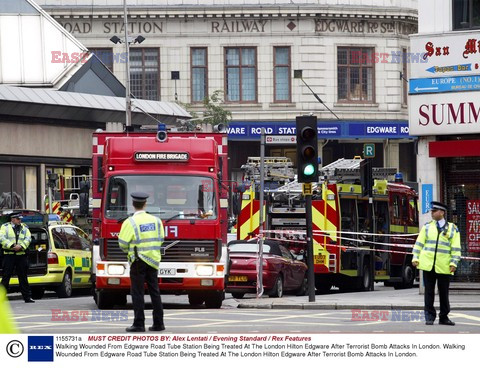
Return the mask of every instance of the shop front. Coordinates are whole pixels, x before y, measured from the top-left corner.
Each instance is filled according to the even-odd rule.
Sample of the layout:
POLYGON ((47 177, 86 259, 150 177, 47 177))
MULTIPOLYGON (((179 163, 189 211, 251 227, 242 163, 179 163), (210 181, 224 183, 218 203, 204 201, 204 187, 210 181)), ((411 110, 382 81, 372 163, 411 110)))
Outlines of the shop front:
MULTIPOLYGON (((480 139, 477 135, 456 137, 444 136, 439 141, 429 142, 429 156, 438 159, 439 163, 441 193, 443 200, 447 201, 450 214, 448 219, 456 224, 459 229, 462 239, 462 256, 480 258, 480 139)), ((480 282, 480 260, 462 260, 455 276, 455 280, 467 282, 480 282)))

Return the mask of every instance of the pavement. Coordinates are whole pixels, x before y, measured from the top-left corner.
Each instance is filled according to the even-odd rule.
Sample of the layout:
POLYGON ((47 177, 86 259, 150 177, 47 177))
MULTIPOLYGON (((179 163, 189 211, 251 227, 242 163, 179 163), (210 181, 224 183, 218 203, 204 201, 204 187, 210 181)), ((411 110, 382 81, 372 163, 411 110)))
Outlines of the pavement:
MULTIPOLYGON (((309 296, 303 296, 285 295, 281 298, 270 298, 267 296, 258 299, 253 295, 247 295, 242 299, 235 299, 238 308, 273 309, 302 309, 307 310, 330 309, 354 309, 385 310, 423 310, 424 306, 424 295, 419 293, 419 288, 396 290, 391 287, 386 287, 382 284, 376 284, 374 292, 351 292, 343 293, 333 290, 329 294, 315 295, 315 302, 309 302, 309 296)), ((450 291, 450 302, 451 310, 480 310, 480 291, 450 291)), ((439 298, 436 294, 435 303, 435 307, 439 306, 439 298)))
MULTIPOLYGON (((373 292, 340 292, 334 288, 327 294, 315 295, 315 302, 309 302, 309 296, 298 296, 286 294, 281 298, 271 298, 265 295, 258 299, 254 294, 246 294, 243 299, 234 299, 227 293, 222 308, 258 309, 291 309, 318 310, 322 309, 335 310, 355 309, 374 310, 424 310, 424 295, 420 294, 418 286, 408 289, 396 290, 392 287, 387 287, 380 283, 376 283, 373 292)), ((451 311, 462 310, 480 310, 480 289, 460 290, 450 288, 450 298, 451 311)), ((169 309, 178 306, 189 306, 186 296, 170 296, 162 295, 162 300, 169 309)), ((23 302, 20 293, 11 293, 7 295, 9 299, 23 302)), ((46 293, 45 298, 51 297, 56 298, 55 293, 46 293)), ((438 293, 435 298, 435 307, 439 307, 438 293)), ((146 295, 146 302, 151 301, 146 295)))

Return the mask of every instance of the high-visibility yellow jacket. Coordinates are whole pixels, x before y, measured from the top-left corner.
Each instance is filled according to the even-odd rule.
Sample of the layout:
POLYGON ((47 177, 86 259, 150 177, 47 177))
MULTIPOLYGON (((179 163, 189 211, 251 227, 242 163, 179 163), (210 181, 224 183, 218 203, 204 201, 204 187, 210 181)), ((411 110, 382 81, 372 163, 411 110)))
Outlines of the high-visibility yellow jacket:
POLYGON ((26 224, 21 223, 21 230, 18 238, 18 242, 16 242, 16 236, 13 227, 15 226, 11 222, 3 224, 0 228, 0 241, 1 245, 4 250, 4 254, 12 254, 16 252, 11 249, 11 247, 18 243, 22 247, 22 251, 17 251, 16 254, 18 255, 25 254, 26 249, 29 247, 31 240, 31 234, 26 224))
POLYGON ((123 222, 118 239, 119 245, 122 250, 127 253, 129 263, 135 262, 136 256, 152 267, 158 269, 161 258, 160 248, 164 240, 164 230, 162 221, 158 218, 143 211, 137 213, 123 222))
POLYGON ((455 224, 448 222, 444 225, 440 232, 437 227, 436 222, 433 220, 423 226, 414 245, 412 262, 418 262, 418 269, 429 271, 434 267, 436 273, 441 274, 454 274, 450 272, 450 266, 457 266, 460 260, 461 253, 460 234, 458 229, 455 224))
POLYGON ((18 333, 18 330, 14 321, 12 317, 11 311, 8 300, 6 296, 6 291, 4 287, 0 284, 0 334, 9 334, 18 333))

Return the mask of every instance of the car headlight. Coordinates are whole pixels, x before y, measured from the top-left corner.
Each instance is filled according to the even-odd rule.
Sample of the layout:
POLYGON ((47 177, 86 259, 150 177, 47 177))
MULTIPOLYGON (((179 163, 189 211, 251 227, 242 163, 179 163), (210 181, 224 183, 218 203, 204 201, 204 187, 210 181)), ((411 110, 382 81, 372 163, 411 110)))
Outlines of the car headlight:
POLYGON ((111 275, 123 275, 125 272, 125 268, 123 265, 119 265, 111 264, 113 265, 108 265, 107 270, 108 274, 111 275))
POLYGON ((197 266, 196 267, 196 271, 197 275, 202 276, 212 276, 214 271, 213 266, 211 265, 199 265, 197 266))

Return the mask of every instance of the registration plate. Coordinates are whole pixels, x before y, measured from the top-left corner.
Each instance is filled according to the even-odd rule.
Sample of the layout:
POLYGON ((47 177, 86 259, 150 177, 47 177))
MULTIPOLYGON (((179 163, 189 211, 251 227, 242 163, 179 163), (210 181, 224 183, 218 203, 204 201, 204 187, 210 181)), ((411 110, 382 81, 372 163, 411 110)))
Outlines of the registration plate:
POLYGON ((229 276, 229 281, 232 282, 247 282, 248 280, 247 276, 229 276))
POLYGON ((314 257, 314 264, 323 265, 325 265, 325 256, 321 255, 317 255, 315 256, 314 257))
POLYGON ((161 276, 168 275, 175 275, 176 273, 176 269, 174 268, 160 268, 159 271, 159 275, 163 275, 161 276))

